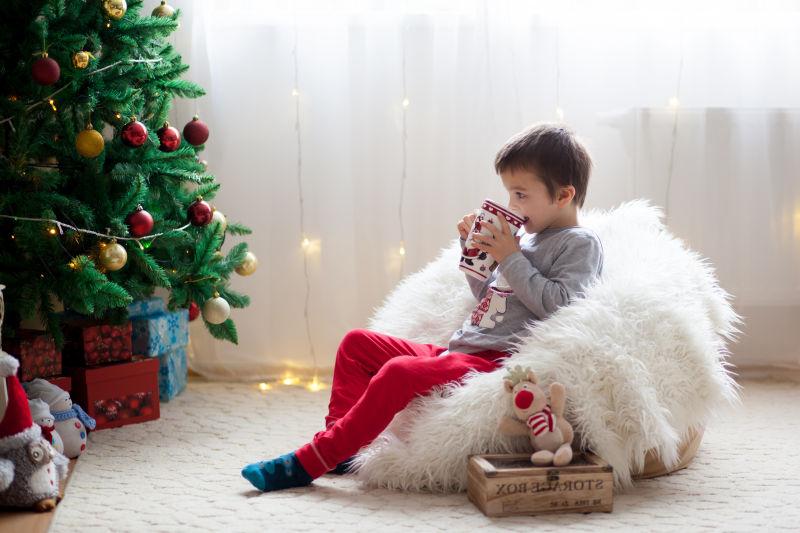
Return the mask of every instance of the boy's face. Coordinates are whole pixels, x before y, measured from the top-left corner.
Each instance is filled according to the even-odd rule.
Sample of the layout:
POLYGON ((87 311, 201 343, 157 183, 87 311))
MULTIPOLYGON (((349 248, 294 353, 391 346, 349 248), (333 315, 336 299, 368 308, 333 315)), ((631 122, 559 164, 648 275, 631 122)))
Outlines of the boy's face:
POLYGON ((570 204, 571 198, 568 192, 564 193, 563 188, 557 192, 557 199, 553 201, 544 182, 533 171, 521 170, 508 170, 501 173, 503 183, 509 194, 509 209, 528 219, 524 226, 526 233, 536 233, 550 226, 554 220, 558 217, 560 209, 570 204))

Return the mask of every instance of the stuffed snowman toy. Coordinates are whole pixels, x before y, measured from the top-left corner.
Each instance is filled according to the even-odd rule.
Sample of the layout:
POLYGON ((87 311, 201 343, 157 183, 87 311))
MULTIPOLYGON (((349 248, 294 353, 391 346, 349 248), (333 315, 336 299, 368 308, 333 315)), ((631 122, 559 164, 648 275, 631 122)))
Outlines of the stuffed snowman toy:
MULTIPOLYGON (((16 375, 19 364, 17 359, 0 350, 0 506, 33 507, 40 512, 54 508, 59 497, 59 482, 67 476, 68 460, 53 448, 41 435, 41 428, 33 422, 24 391, 16 375)), ((2 326, 4 307, 2 291, 4 286, 0 284, 0 326, 2 326)))
POLYGON ((60 453, 64 454, 64 448, 63 441, 58 433, 55 429, 55 420, 47 403, 40 399, 28 400, 30 411, 34 422, 39 425, 42 431, 42 436, 60 453))
POLYGON ((24 384, 29 399, 40 399, 49 405, 50 410, 55 421, 55 429, 63 440, 64 454, 69 458, 76 458, 86 449, 88 429, 95 429, 95 420, 88 415, 80 406, 72 402, 69 394, 59 387, 41 378, 37 378, 24 384))
POLYGON ((67 476, 68 460, 54 449, 41 435, 41 428, 33 422, 24 391, 16 375, 18 360, 0 350, 0 506, 32 507, 38 511, 46 511, 54 508, 59 497, 59 482, 67 476))

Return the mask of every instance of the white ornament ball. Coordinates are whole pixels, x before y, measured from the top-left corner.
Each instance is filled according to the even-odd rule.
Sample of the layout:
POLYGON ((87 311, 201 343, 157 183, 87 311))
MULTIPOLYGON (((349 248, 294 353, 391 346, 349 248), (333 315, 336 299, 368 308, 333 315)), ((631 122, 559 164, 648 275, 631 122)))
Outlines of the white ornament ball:
POLYGON ((215 223, 216 222, 220 224, 220 231, 223 232, 227 229, 227 221, 225 215, 216 209, 213 211, 211 223, 215 223))
POLYGON ((204 303, 202 313, 205 320, 212 324, 220 324, 226 321, 230 315, 230 306, 228 302, 217 294, 215 296, 204 303))

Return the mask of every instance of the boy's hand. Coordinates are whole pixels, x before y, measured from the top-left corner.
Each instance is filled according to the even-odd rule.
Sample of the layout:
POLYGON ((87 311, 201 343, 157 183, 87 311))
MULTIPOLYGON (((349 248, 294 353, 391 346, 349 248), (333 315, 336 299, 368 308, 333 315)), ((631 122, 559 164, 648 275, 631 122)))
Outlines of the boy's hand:
POLYGON ((462 239, 466 239, 474 223, 476 217, 476 213, 471 213, 464 216, 461 221, 458 222, 457 227, 459 233, 462 239))
POLYGON ((499 231, 491 224, 482 224, 480 228, 484 228, 491 233, 490 237, 476 234, 473 238, 477 248, 490 254, 499 263, 503 261, 506 257, 519 250, 520 250, 519 241, 521 237, 515 236, 506 220, 502 217, 498 217, 502 229, 499 231))

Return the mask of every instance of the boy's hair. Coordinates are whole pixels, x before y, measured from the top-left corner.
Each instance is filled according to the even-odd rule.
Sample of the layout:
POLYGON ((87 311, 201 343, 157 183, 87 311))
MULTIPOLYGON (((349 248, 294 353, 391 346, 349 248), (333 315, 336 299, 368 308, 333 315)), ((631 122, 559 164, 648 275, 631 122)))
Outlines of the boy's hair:
POLYGON ((495 169, 498 174, 507 170, 524 170, 536 173, 544 182, 552 199, 555 200, 557 187, 572 185, 575 189, 574 201, 578 207, 583 207, 592 166, 592 160, 585 146, 567 126, 557 124, 543 123, 534 125, 513 136, 497 153, 495 161, 495 169))

